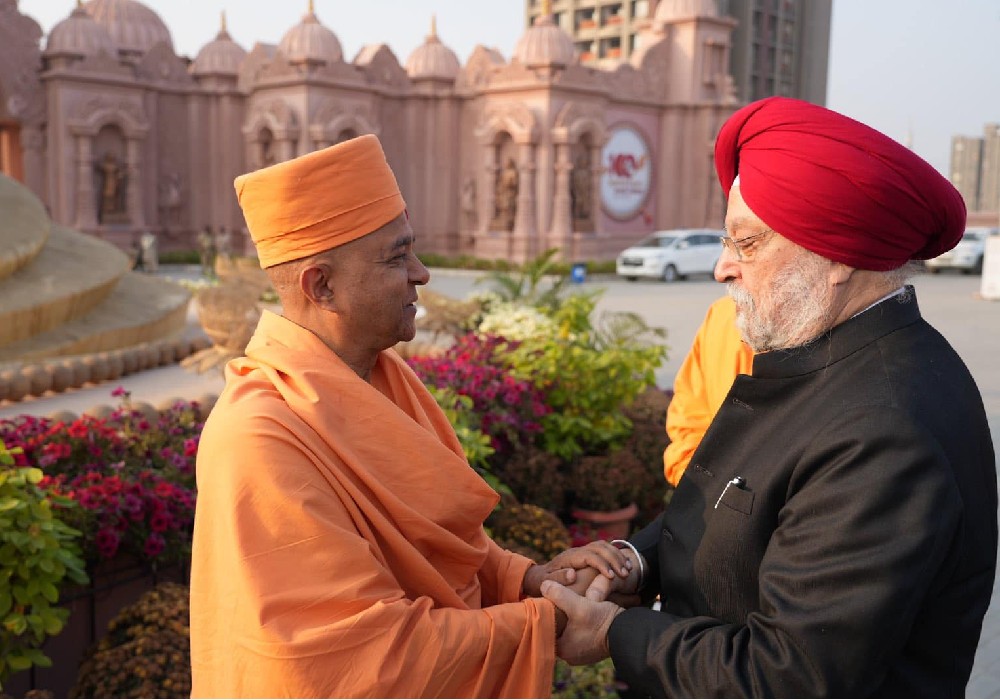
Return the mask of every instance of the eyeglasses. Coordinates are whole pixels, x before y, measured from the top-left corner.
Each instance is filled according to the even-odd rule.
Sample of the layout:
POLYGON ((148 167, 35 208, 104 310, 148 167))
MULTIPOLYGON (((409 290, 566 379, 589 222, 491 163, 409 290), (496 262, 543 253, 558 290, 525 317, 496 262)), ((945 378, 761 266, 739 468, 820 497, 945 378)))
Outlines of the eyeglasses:
POLYGON ((746 262, 752 259, 754 255, 755 246, 752 245, 754 241, 774 232, 774 229, 768 229, 758 233, 738 239, 734 239, 728 236, 721 236, 720 239, 724 247, 732 253, 739 262, 746 262))

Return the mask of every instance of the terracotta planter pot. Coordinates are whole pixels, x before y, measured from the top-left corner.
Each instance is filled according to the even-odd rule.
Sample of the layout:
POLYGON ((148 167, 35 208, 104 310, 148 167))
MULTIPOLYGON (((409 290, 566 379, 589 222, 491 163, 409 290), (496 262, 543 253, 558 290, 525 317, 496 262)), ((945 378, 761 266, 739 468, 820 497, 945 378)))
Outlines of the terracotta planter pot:
POLYGON ((601 533, 608 539, 625 539, 630 532, 632 521, 638 513, 638 506, 633 503, 624 508, 613 511, 592 511, 574 507, 571 512, 572 517, 582 522, 589 524, 593 530, 601 533))

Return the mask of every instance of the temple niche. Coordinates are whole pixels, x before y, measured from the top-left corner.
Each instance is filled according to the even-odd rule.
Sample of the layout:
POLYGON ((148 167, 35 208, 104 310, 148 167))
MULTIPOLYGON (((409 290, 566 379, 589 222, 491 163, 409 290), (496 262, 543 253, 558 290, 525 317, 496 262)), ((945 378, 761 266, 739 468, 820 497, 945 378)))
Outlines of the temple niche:
POLYGON ((575 231, 591 232, 593 228, 594 213, 593 166, 591 159, 592 144, 589 134, 584 136, 580 142, 574 145, 573 150, 572 169, 570 181, 572 224, 575 231))
POLYGON ((120 129, 114 126, 106 126, 100 130, 94 140, 92 151, 98 155, 94 162, 95 182, 94 190, 99 193, 97 201, 98 224, 128 224, 127 192, 129 185, 129 172, 124 158, 125 146, 125 139, 120 129))
POLYGON ((231 183, 238 175, 368 133, 378 134, 407 203, 411 223, 425 252, 525 260, 555 246, 564 260, 607 259, 651 230, 684 226, 719 226, 722 195, 712 175, 710 145, 719 126, 738 106, 725 74, 734 21, 719 16, 714 0, 660 0, 629 63, 610 71, 581 66, 572 40, 547 13, 526 30, 507 58, 501 49, 477 46, 462 63, 432 19, 424 41, 402 62, 385 43, 364 46, 352 60, 310 0, 301 0, 304 16, 273 45, 230 35, 223 15, 216 36, 191 59, 176 55, 168 26, 140 0, 86 0, 42 38, 38 25, 11 0, 0 1, 0 169, 26 183, 51 212, 53 220, 132 250, 144 235, 153 235, 160 253, 175 249, 197 250, 204 230, 229 232, 233 254, 253 254, 231 183), (630 159, 644 169, 633 183, 609 182, 609 164, 630 159))
POLYGON ((494 161, 497 165, 494 177, 494 213, 491 226, 495 231, 512 232, 515 224, 519 186, 519 174, 514 153, 513 145, 509 134, 502 134, 494 149, 494 161))

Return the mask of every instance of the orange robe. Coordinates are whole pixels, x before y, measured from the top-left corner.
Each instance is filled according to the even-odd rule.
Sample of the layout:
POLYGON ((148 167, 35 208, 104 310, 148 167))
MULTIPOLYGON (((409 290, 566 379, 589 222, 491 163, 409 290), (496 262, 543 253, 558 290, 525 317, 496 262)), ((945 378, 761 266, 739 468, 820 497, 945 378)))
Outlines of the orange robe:
POLYGON ((191 583, 191 639, 193 696, 314 697, 547 697, 551 690, 555 648, 554 608, 544 599, 520 599, 523 576, 532 562, 496 546, 481 525, 499 498, 467 463, 452 427, 422 384, 393 350, 381 353, 369 384, 362 380, 311 332, 266 311, 245 354, 227 366, 227 385, 204 429, 197 460, 198 494, 191 583))
POLYGON ((712 304, 675 379, 673 396, 667 412, 666 429, 670 442, 664 453, 664 473, 668 482, 676 486, 709 425, 728 394, 737 374, 749 373, 752 367, 753 352, 742 340, 735 322, 735 304, 727 295, 712 304))

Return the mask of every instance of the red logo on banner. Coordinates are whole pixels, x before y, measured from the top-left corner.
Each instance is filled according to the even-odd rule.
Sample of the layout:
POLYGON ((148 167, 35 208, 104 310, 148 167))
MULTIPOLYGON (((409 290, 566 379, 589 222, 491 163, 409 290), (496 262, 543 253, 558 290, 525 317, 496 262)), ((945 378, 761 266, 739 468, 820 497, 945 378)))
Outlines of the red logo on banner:
POLYGON ((608 170, 614 175, 618 177, 629 178, 638 170, 644 167, 647 157, 648 156, 644 155, 637 159, 633 154, 613 154, 609 156, 609 166, 608 170))

